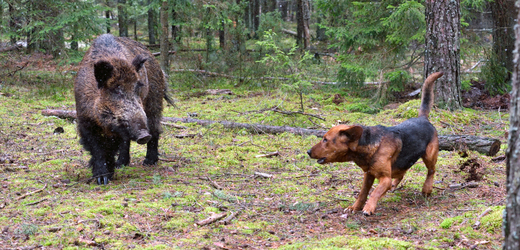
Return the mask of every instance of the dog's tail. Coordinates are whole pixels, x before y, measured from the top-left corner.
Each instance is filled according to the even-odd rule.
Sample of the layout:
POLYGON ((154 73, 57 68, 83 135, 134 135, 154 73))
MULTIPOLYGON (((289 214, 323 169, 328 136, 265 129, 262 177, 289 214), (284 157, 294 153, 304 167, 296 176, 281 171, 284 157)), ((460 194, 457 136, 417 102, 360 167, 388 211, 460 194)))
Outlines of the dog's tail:
POLYGON ((443 75, 443 72, 435 72, 437 73, 432 73, 425 81, 422 89, 422 93, 421 104, 418 117, 425 116, 427 119, 432 108, 434 100, 434 91, 435 81, 443 75))

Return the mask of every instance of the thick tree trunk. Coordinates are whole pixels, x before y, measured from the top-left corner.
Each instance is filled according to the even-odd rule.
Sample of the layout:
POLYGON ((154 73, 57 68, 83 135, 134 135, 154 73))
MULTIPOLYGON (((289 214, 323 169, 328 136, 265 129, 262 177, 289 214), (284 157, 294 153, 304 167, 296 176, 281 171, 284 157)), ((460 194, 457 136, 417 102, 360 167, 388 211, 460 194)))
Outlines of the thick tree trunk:
POLYGON ((148 0, 148 7, 149 5, 148 14, 148 32, 149 44, 155 44, 156 42, 155 30, 156 22, 155 11, 154 9, 150 7, 152 3, 152 0, 148 0))
POLYGON ((434 72, 444 72, 444 76, 436 81, 436 91, 435 96, 436 102, 441 108, 445 108, 451 110, 462 109, 461 99, 460 66, 460 43, 459 39, 460 33, 460 5, 459 0, 426 0, 426 19, 427 27, 425 39, 426 43, 424 65, 424 74, 425 78, 434 72))
MULTIPOLYGON (((321 137, 328 131, 324 130, 308 129, 296 127, 282 126, 275 126, 256 124, 239 123, 227 121, 221 121, 203 120, 188 118, 163 117, 162 122, 173 122, 196 123, 202 126, 208 126, 215 123, 218 123, 229 129, 245 129, 252 132, 262 134, 262 133, 277 134, 287 132, 302 135, 314 135, 318 137, 321 137)), ((439 136, 439 148, 442 150, 459 150, 464 149, 473 150, 485 155, 494 156, 500 148, 500 141, 496 139, 466 135, 447 135, 445 136, 439 136)), ((65 119, 76 119, 76 111, 58 110, 43 110, 41 115, 48 116, 54 116, 65 119)))
POLYGON ((127 14, 125 9, 126 5, 126 0, 118 0, 118 4, 117 6, 118 12, 119 32, 119 36, 122 37, 128 37, 128 29, 127 14))
POLYGON ((512 87, 510 113, 510 125, 508 141, 508 148, 506 153, 507 159, 506 167, 507 179, 507 184, 506 188, 507 192, 506 205, 503 224, 504 243, 503 250, 516 250, 520 249, 520 189, 520 114, 520 109, 519 105, 520 93, 520 66, 519 62, 520 58, 519 52, 520 48, 520 16, 518 16, 514 30, 516 39, 514 54, 514 62, 512 81, 512 87))
POLYGON ((497 56, 497 61, 501 62, 504 67, 510 72, 513 72, 513 54, 515 39, 514 29, 515 19, 518 13, 515 7, 515 0, 495 0, 489 2, 493 18, 493 51, 495 56, 497 56))
POLYGON ((160 13, 161 32, 160 47, 161 55, 160 64, 163 71, 168 75, 169 75, 169 43, 168 39, 169 35, 168 13, 169 15, 168 8, 168 1, 164 0, 162 0, 161 8, 160 13))

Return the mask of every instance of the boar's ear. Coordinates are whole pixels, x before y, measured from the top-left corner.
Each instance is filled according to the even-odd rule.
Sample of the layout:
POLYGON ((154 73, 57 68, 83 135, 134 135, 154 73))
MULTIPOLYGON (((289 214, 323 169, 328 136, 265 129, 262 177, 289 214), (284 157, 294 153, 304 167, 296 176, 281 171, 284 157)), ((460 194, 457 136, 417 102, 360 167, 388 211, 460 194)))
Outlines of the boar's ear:
POLYGON ((106 87, 106 84, 108 80, 112 75, 114 67, 107 61, 102 60, 95 63, 94 68, 94 72, 95 78, 98 84, 98 88, 106 87))
POLYGON ((144 63, 148 60, 148 57, 147 57, 143 55, 138 55, 133 59, 132 64, 135 68, 136 72, 140 72, 139 71, 142 67, 144 63))

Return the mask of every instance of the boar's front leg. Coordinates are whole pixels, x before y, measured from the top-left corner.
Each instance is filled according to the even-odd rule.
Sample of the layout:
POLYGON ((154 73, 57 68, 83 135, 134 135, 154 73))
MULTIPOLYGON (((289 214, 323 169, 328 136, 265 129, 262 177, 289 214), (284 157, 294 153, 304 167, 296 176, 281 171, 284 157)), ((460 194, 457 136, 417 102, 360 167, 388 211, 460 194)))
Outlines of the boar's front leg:
POLYGON ((91 156, 89 164, 92 168, 92 172, 93 176, 97 181, 98 185, 108 184, 114 173, 114 168, 115 154, 117 149, 116 142, 115 138, 107 138, 102 135, 99 131, 93 131, 87 128, 80 128, 79 131, 81 135, 80 143, 83 145, 86 150, 90 152, 91 156))

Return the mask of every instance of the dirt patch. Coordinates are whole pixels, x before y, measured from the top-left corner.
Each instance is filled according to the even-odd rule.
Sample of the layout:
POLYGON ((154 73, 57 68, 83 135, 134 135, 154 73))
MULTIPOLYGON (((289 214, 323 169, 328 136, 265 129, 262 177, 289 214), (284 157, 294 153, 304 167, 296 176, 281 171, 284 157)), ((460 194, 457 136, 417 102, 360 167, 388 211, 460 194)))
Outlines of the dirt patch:
POLYGON ((335 94, 332 101, 334 103, 337 105, 341 104, 341 103, 345 102, 345 98, 339 94, 335 94))
POLYGON ((477 158, 471 158, 462 163, 459 168, 460 171, 455 171, 458 172, 463 172, 468 174, 466 178, 465 177, 466 182, 475 181, 482 181, 484 177, 485 173, 485 167, 481 164, 477 158))
POLYGON ((464 107, 482 110, 508 110, 510 102, 510 96, 508 93, 501 95, 491 96, 485 88, 485 83, 472 80, 470 89, 466 91, 462 91, 462 99, 464 107))

